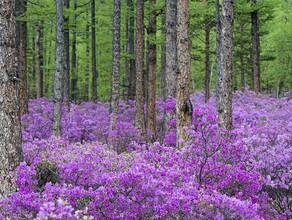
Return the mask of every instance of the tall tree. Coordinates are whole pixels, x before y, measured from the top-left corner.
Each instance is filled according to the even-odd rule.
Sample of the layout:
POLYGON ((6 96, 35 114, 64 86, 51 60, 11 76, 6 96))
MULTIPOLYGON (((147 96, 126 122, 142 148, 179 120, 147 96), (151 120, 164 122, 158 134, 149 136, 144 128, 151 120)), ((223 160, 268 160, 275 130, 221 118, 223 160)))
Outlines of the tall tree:
POLYGON ((63 66, 64 64, 63 60, 64 56, 64 34, 63 29, 64 31, 63 24, 64 26, 63 13, 63 9, 62 0, 56 0, 56 42, 55 57, 56 63, 55 70, 54 91, 54 100, 53 121, 53 135, 56 136, 61 136, 61 112, 62 102, 63 88, 62 86, 64 70, 63 66))
POLYGON ((113 28, 113 44, 112 59, 112 78, 111 82, 112 82, 111 94, 110 113, 111 113, 110 118, 110 129, 115 131, 118 118, 119 94, 119 87, 120 65, 120 37, 121 15, 121 1, 119 0, 114 0, 114 7, 113 28))
POLYGON ((218 81, 218 96, 217 103, 218 119, 219 127, 223 128, 226 130, 232 130, 232 61, 233 39, 233 20, 234 20, 233 16, 234 0, 223 0, 222 5, 222 20, 220 34, 218 29, 216 33, 221 35, 220 38, 220 48, 219 63, 217 63, 219 69, 220 75, 217 75, 218 81))
POLYGON ((0 156, 0 199, 9 195, 13 191, 17 189, 13 182, 11 172, 14 172, 22 159, 21 144, 21 136, 20 115, 18 99, 19 91, 18 89, 19 85, 19 79, 16 74, 15 76, 17 64, 17 56, 15 42, 16 28, 16 23, 14 15, 14 1, 2 1, 0 9, 0 64, 0 156))
POLYGON ((92 100, 97 100, 97 82, 98 74, 96 64, 96 36, 95 29, 96 24, 95 17, 95 0, 91 0, 91 36, 92 40, 91 38, 92 45, 91 43, 92 51, 92 100))
POLYGON ((155 5, 156 7, 156 0, 151 0, 149 1, 150 5, 150 13, 148 29, 149 40, 148 51, 148 83, 147 85, 148 89, 147 96, 148 94, 147 105, 147 131, 149 132, 148 136, 149 140, 153 140, 152 141, 156 140, 156 103, 155 105, 156 97, 156 22, 157 24, 156 17, 157 15, 155 5))
MULTIPOLYGON (((253 80, 253 88, 256 93, 259 93, 260 91, 260 75, 259 56, 259 46, 260 42, 259 37, 259 22, 258 11, 259 10, 255 9, 251 12, 251 20, 252 26, 251 30, 252 38, 252 60, 253 80)), ((252 0, 252 6, 255 7, 257 2, 257 0, 252 0)))
POLYGON ((36 73, 37 81, 37 98, 39 98, 43 96, 43 68, 42 70, 43 62, 43 46, 42 42, 43 32, 43 21, 36 21, 35 25, 36 27, 35 45, 36 59, 35 69, 36 73))
POLYGON ((136 5, 136 88, 135 105, 136 109, 135 116, 135 126, 140 130, 142 139, 146 139, 145 117, 144 108, 143 84, 143 80, 144 52, 144 0, 137 0, 136 5))
MULTIPOLYGON (((220 61, 221 43, 221 17, 219 0, 215 0, 215 4, 216 18, 215 17, 216 23, 216 89, 216 97, 218 101, 219 96, 219 81, 221 74, 221 70, 220 66, 221 62, 220 61)), ((217 109, 218 107, 218 102, 217 103, 217 109)))
POLYGON ((74 102, 76 102, 77 98, 77 58, 76 49, 77 51, 76 44, 77 44, 76 39, 76 30, 77 14, 76 9, 77 11, 77 0, 74 0, 74 14, 73 23, 72 44, 71 63, 71 100, 74 102))
POLYGON ((136 87, 136 72, 135 53, 135 32, 134 27, 135 23, 134 8, 134 4, 133 0, 127 0, 127 6, 128 6, 130 10, 129 23, 128 44, 130 59, 129 66, 130 64, 129 72, 130 70, 130 82, 128 92, 130 101, 135 99, 136 87))
POLYGON ((26 62, 27 56, 27 26, 26 17, 27 1, 25 0, 16 0, 15 4, 16 14, 18 18, 16 29, 16 38, 17 56, 18 64, 17 73, 20 79, 19 89, 20 95, 19 93, 20 103, 20 110, 21 114, 24 114, 28 112, 27 95, 27 60, 26 62))
POLYGON ((176 27, 177 23, 177 0, 166 0, 166 53, 166 65, 165 69, 166 75, 166 98, 170 97, 174 97, 176 96, 177 64, 177 51, 176 47, 177 33, 176 27))
POLYGON ((177 136, 176 145, 179 149, 183 147, 184 143, 189 140, 189 136, 185 128, 191 126, 192 120, 192 104, 190 100, 190 93, 189 89, 190 85, 190 73, 191 67, 190 50, 189 27, 189 0, 178 0, 177 5, 177 51, 178 63, 177 82, 176 105, 177 129, 177 136))
MULTIPOLYGON (((67 14, 64 18, 64 87, 63 85, 64 90, 64 94, 63 95, 66 105, 69 105, 69 94, 70 88, 69 90, 70 80, 70 54, 69 52, 70 48, 69 43, 70 45, 69 32, 69 15, 67 14)), ((70 0, 64 0, 64 5, 67 10, 71 9, 70 8, 70 0)))

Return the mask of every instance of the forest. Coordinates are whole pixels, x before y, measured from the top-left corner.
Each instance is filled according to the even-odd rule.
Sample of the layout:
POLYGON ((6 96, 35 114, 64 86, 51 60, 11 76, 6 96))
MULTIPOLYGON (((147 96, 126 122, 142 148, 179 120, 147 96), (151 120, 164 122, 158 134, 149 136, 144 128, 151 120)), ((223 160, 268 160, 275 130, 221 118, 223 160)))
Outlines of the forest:
POLYGON ((32 219, 36 220, 97 219, 159 219, 238 220, 243 219, 262 220, 292 220, 292 12, 292 0, 286 0, 59 0, 0 0, 0 220, 32 219))

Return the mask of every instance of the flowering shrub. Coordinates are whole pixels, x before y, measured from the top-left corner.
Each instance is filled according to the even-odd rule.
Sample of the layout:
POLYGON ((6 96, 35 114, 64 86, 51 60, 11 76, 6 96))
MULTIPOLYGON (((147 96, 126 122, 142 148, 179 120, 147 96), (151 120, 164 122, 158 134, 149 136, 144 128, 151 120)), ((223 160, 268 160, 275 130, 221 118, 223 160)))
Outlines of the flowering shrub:
MULTIPOLYGON (((164 136, 164 143, 141 144, 139 133, 133 125, 134 103, 120 102, 118 126, 114 132, 108 132, 109 123, 108 104, 98 103, 84 103, 63 108, 63 117, 62 122, 63 136, 59 138, 51 137, 52 103, 47 99, 32 100, 29 106, 30 113, 23 116, 23 147, 24 161, 17 169, 17 176, 15 180, 19 190, 7 198, 0 200, 0 219, 7 217, 12 219, 173 219, 288 219, 292 217, 291 191, 292 187, 292 100, 288 98, 277 99, 259 95, 246 91, 245 93, 237 92, 234 96, 233 124, 234 128, 229 135, 219 135, 215 102, 213 98, 205 104, 203 93, 196 93, 191 98, 194 108, 192 125, 188 131, 193 139, 181 150, 174 149, 176 135, 175 118, 171 118, 167 123, 170 129, 164 136)), ((158 127, 157 131, 159 135, 163 135, 163 111, 174 112, 175 100, 171 98, 165 102, 157 100, 158 127)))

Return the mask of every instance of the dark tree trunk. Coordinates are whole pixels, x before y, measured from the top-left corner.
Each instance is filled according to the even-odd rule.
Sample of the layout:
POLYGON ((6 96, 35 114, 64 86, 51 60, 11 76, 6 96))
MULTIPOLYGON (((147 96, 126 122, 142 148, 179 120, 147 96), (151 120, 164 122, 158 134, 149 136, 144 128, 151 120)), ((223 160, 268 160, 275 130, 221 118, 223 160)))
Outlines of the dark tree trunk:
POLYGON ((177 132, 177 136, 176 145, 178 149, 181 149, 184 145, 190 138, 190 136, 187 132, 185 128, 191 126, 192 120, 192 104, 190 100, 190 93, 189 89, 190 85, 190 73, 191 67, 190 50, 189 27, 189 0, 178 0, 177 5, 177 47, 178 67, 178 71, 176 101, 177 132))
POLYGON ((166 96, 166 61, 166 29, 165 25, 166 21, 166 16, 164 15, 162 15, 161 23, 162 29, 162 34, 161 51, 161 68, 160 73, 161 91, 161 95, 164 99, 164 101, 167 97, 166 96))
POLYGON ((88 101, 89 100, 88 95, 89 97, 89 81, 90 63, 88 62, 90 59, 90 45, 89 28, 89 24, 87 21, 86 28, 86 57, 87 57, 85 77, 85 86, 84 101, 88 101))
POLYGON ((15 41, 16 31, 16 23, 14 15, 14 1, 2 1, 0 9, 0 25, 1 29, 0 40, 0 111, 0 184, 0 199, 9 195, 9 194, 17 189, 12 179, 14 176, 14 172, 16 168, 22 160, 21 139, 20 111, 19 106, 19 80, 16 74, 17 61, 15 58, 17 57, 15 41))
POLYGON ((74 3, 74 11, 75 11, 73 23, 74 24, 73 29, 72 37, 72 41, 71 66, 72 71, 71 74, 71 100, 74 102, 76 102, 77 98, 77 67, 76 44, 76 22, 77 16, 76 12, 77 8, 77 0, 75 0, 74 3))
POLYGON ((144 55, 144 0, 137 0, 136 11, 136 27, 137 25, 136 32, 137 30, 136 39, 137 40, 136 47, 136 92, 135 101, 136 101, 135 126, 140 130, 141 138, 146 141, 145 115, 144 110, 143 82, 143 77, 144 55))
POLYGON ((218 117, 219 127, 228 130, 232 130, 232 61, 233 39, 233 19, 234 21, 233 12, 233 0, 223 0, 222 7, 222 16, 221 37, 220 58, 220 62, 219 66, 220 70, 220 76, 218 78, 218 101, 217 99, 218 105, 218 117))
POLYGON ((36 34, 35 41, 36 59, 36 66, 35 71, 36 69, 37 85, 37 98, 43 97, 43 68, 42 70, 43 62, 43 46, 42 42, 43 32, 43 21, 39 22, 38 20, 36 23, 36 34))
MULTIPOLYGON (((69 103, 69 96, 70 88, 69 90, 70 84, 70 59, 69 46, 70 42, 69 35, 69 16, 67 15, 64 19, 64 59, 65 57, 64 66, 64 87, 63 85, 64 91, 64 95, 63 95, 65 103, 68 107, 69 103)), ((64 0, 64 5, 68 11, 70 8, 70 0, 64 0)))
POLYGON ((116 125, 118 121, 118 117, 119 95, 119 89, 120 57, 120 36, 121 14, 121 1, 119 0, 114 0, 114 7, 113 28, 113 40, 112 69, 112 81, 111 79, 112 84, 111 93, 110 114, 110 130, 114 130, 116 129, 116 125))
MULTIPOLYGON (((20 79, 19 87, 20 97, 19 95, 20 100, 19 105, 20 103, 20 113, 23 114, 28 113, 27 94, 27 60, 26 62, 27 54, 27 23, 25 19, 21 21, 17 21, 16 28, 16 37, 17 57, 18 63, 17 74, 20 79)), ((16 16, 23 19, 25 16, 27 4, 27 0, 18 0, 15 2, 16 16)))
POLYGON ((150 5, 150 10, 151 10, 149 19, 148 32, 149 37, 148 56, 148 86, 147 84, 148 89, 147 96, 148 94, 147 103, 147 127, 148 137, 150 141, 155 141, 156 139, 156 103, 155 105, 156 97, 156 22, 157 24, 156 17, 156 11, 155 7, 156 3, 156 0, 151 0, 149 1, 150 5))
POLYGON ((97 100, 97 82, 98 74, 96 64, 96 41, 95 24, 96 26, 95 17, 95 0, 91 0, 91 28, 92 48, 92 99, 93 101, 97 100))
MULTIPOLYGON (((259 55, 259 47, 260 43, 259 38, 259 28, 258 23, 259 19, 258 16, 258 12, 259 11, 255 10, 251 13, 252 31, 251 29, 252 39, 252 60, 253 80, 253 88, 256 93, 259 93, 260 91, 260 74, 259 55)), ((252 0, 252 4, 255 5, 256 5, 256 0, 252 0)))
POLYGON ((135 99, 136 91, 136 71, 135 52, 135 32, 134 28, 135 22, 134 11, 134 4, 133 0, 128 0, 127 3, 128 3, 128 7, 130 7, 129 29, 129 42, 128 48, 129 46, 130 62, 130 82, 128 94, 129 94, 129 98, 130 100, 134 100, 135 99))
POLYGON ((210 98, 210 77, 211 73, 210 64, 210 26, 207 24, 205 27, 205 102, 207 102, 210 98))
POLYGON ((54 102, 53 123, 53 135, 56 136, 61 136, 61 112, 62 100, 63 88, 62 86, 64 70, 63 66, 64 62, 63 63, 64 53, 64 49, 63 22, 64 24, 63 17, 63 9, 62 0, 56 0, 56 48, 55 55, 56 65, 55 70, 54 91, 54 102))

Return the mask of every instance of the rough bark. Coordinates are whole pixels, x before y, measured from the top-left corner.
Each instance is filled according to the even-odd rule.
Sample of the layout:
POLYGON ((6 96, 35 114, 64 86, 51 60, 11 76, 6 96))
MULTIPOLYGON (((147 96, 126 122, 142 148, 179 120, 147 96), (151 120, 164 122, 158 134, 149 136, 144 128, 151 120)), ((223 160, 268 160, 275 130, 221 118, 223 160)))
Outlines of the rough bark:
MULTIPOLYGON (((259 36, 259 26, 258 24, 259 20, 258 16, 258 12, 259 11, 255 10, 251 13, 251 21, 252 25, 251 29, 252 39, 252 61, 253 81, 253 88, 256 93, 259 93, 260 91, 260 74, 259 55, 259 43, 260 45, 259 36)), ((257 0, 252 0, 252 5, 256 5, 257 0)))
POLYGON ((189 25, 189 0, 178 0, 177 5, 177 47, 178 67, 178 71, 176 101, 177 132, 177 136, 176 145, 179 149, 183 147, 185 143, 190 139, 190 135, 187 132, 186 128, 191 126, 192 120, 192 104, 190 100, 190 93, 189 89, 190 85, 190 69, 191 65, 190 52, 189 25))
POLYGON ((77 98, 77 77, 76 73, 77 69, 77 60, 76 49, 77 51, 76 44, 76 24, 77 16, 76 12, 77 8, 77 0, 75 0, 74 3, 74 10, 75 12, 73 22, 72 42, 71 65, 71 100, 74 102, 76 102, 77 98))
POLYGON ((112 84, 111 93, 110 114, 110 130, 114 130, 116 129, 116 125, 118 121, 118 117, 119 95, 119 86, 120 64, 120 37, 121 15, 121 1, 119 0, 114 0, 114 7, 113 28, 113 39, 112 66, 112 78, 111 80, 112 84))
POLYGON ((37 81, 37 98, 43 97, 43 71, 42 67, 43 63, 43 52, 42 35, 43 35, 42 30, 42 22, 37 21, 35 25, 36 27, 35 47, 36 55, 36 68, 35 66, 37 81))
POLYGON ((222 5, 221 43, 220 52, 220 61, 219 65, 220 71, 220 75, 218 78, 218 101, 217 99, 218 107, 218 119, 219 127, 228 130, 232 130, 232 61, 233 39, 233 21, 234 19, 233 14, 234 0, 223 0, 222 5))
POLYGON ((26 59, 27 55, 26 51, 27 49, 27 23, 25 17, 26 10, 27 6, 27 1, 25 0, 18 0, 15 2, 16 16, 21 20, 17 21, 16 28, 16 38, 17 54, 18 66, 17 70, 17 74, 20 79, 19 88, 19 94, 20 113, 23 114, 28 113, 28 109, 27 98, 28 100, 27 91, 27 63, 26 59))
POLYGON ((95 27, 96 23, 95 18, 95 0, 91 0, 91 37, 92 57, 92 99, 93 101, 97 100, 97 82, 98 74, 96 64, 96 38, 95 27))
POLYGON ((177 18, 176 20, 177 14, 177 0, 166 0, 166 71, 166 97, 174 97, 176 96, 176 92, 177 70, 177 52, 176 46, 177 34, 176 25, 177 18))
POLYGON ((210 27, 211 26, 207 25, 205 27, 205 102, 207 102, 210 98, 210 77, 211 73, 210 64, 210 27))
POLYGON ((16 168, 22 159, 21 139, 20 113, 18 100, 19 90, 19 80, 16 74, 17 60, 17 56, 15 42, 16 28, 16 23, 14 15, 14 0, 10 1, 5 1, 0 3, 0 74, 0 156, 0 199, 7 196, 12 192, 16 190, 16 187, 12 180, 16 168))
POLYGON ((148 82, 147 86, 148 90, 147 95, 148 95, 147 102, 147 129, 148 137, 150 141, 155 141, 156 139, 156 102, 155 104, 156 98, 156 41, 156 22, 157 24, 156 17, 156 11, 155 7, 156 3, 156 0, 151 0, 149 1, 150 5, 150 10, 151 10, 149 19, 148 32, 149 39, 148 56, 148 82))
POLYGON ((62 86, 64 69, 63 68, 64 61, 63 63, 64 44, 63 27, 64 20, 63 19, 63 9, 62 0, 56 0, 56 42, 55 57, 56 65, 55 70, 54 91, 54 96, 53 125, 53 135, 56 136, 61 136, 61 112, 62 100, 63 88, 62 86))
MULTIPOLYGON (((69 43, 70 45, 69 32, 70 31, 69 24, 69 17, 67 14, 64 19, 64 60, 64 78, 63 95, 65 103, 68 107, 69 103, 70 83, 70 54, 69 49, 70 51, 69 43)), ((69 8, 70 10, 70 0, 64 0, 64 5, 68 11, 69 8)))
POLYGON ((146 138, 145 117, 144 108, 143 82, 144 50, 144 1, 142 0, 137 0, 136 5, 136 60, 136 90, 135 103, 136 107, 135 118, 135 125, 140 131, 141 137, 144 141, 146 138))

